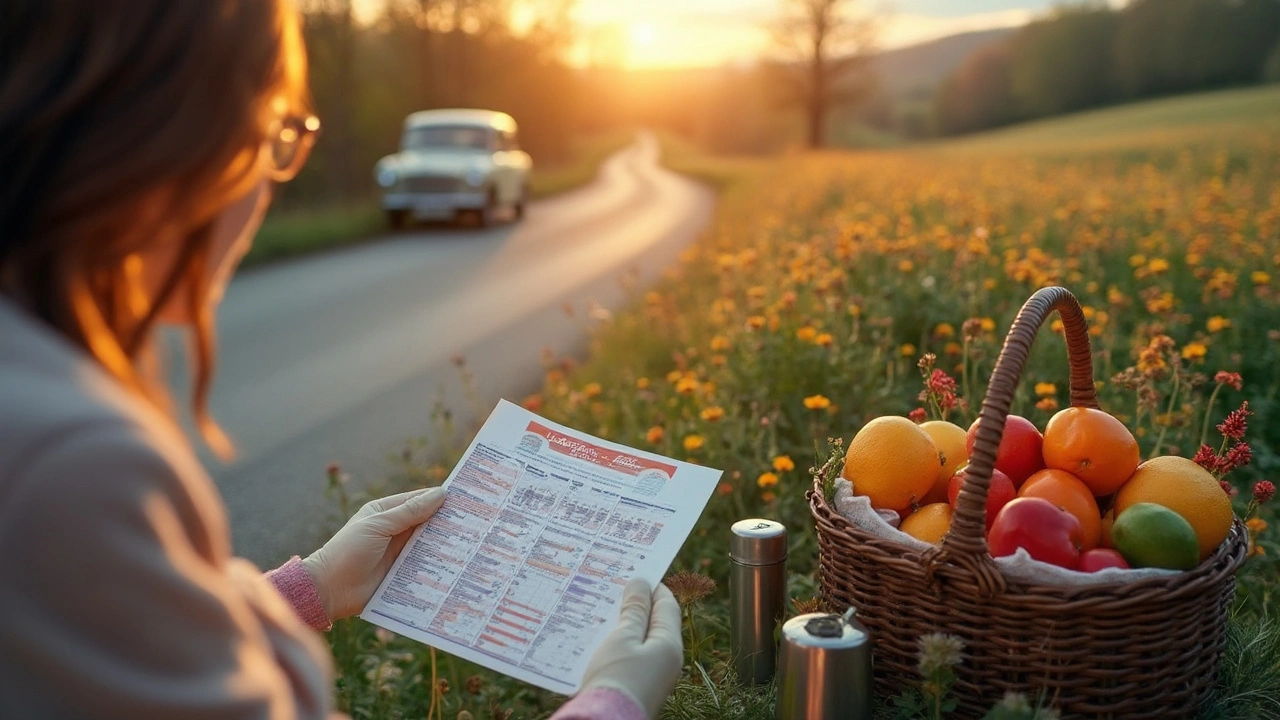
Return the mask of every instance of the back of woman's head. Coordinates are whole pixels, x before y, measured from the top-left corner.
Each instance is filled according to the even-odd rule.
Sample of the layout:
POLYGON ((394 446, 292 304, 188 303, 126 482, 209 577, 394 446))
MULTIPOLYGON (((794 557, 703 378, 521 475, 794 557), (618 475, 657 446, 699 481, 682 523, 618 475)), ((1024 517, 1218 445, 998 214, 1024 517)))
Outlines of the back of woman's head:
POLYGON ((0 5, 0 291, 86 349, 125 384, 148 395, 154 391, 140 366, 153 325, 163 305, 176 301, 191 306, 197 349, 197 415, 201 417, 212 363, 212 323, 199 292, 214 217, 249 190, 273 116, 300 109, 305 99, 305 62, 294 10, 288 0, 5 0, 0 5), (159 242, 175 244, 174 261, 158 293, 143 294, 137 257, 159 242), (191 297, 173 297, 180 287, 191 297))

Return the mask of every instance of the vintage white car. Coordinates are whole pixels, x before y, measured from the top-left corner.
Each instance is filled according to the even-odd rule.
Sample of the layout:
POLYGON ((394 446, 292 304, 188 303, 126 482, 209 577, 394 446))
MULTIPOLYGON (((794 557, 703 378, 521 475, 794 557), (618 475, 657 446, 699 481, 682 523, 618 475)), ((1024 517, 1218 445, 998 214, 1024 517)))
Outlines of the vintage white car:
POLYGON ((461 214, 474 215, 481 226, 492 224, 507 214, 522 218, 529 196, 529 175, 532 165, 531 157, 518 147, 516 121, 507 113, 472 109, 442 109, 417 112, 406 117, 399 153, 382 158, 375 166, 375 179, 383 191, 382 204, 392 227, 401 227, 411 220, 453 220, 461 214))

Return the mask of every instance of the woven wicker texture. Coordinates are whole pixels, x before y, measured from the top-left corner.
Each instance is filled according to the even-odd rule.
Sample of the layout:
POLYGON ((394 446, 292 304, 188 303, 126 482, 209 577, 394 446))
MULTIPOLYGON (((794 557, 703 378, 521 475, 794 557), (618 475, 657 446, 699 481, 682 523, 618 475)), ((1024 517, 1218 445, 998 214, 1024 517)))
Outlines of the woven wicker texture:
POLYGON ((819 534, 819 575, 824 600, 833 608, 856 606, 859 618, 873 633, 877 692, 889 696, 919 682, 917 638, 926 633, 947 632, 965 641, 965 656, 953 694, 961 702, 956 717, 980 717, 1009 690, 1022 692, 1034 699, 1042 696, 1066 717, 1167 719, 1195 716, 1211 689, 1224 641, 1226 617, 1235 589, 1235 574, 1248 552, 1245 528, 1237 519, 1227 540, 1201 566, 1179 575, 1119 584, 1066 587, 1016 584, 1005 579, 989 556, 983 534, 985 499, 1001 434, 1032 342, 1042 323, 1056 310, 1063 321, 1070 366, 1070 397, 1073 406, 1097 407, 1086 322, 1078 302, 1066 289, 1056 287, 1039 290, 1022 308, 1010 329, 983 402, 975 445, 951 530, 940 546, 923 553, 856 528, 823 499, 821 476, 808 496, 819 534))

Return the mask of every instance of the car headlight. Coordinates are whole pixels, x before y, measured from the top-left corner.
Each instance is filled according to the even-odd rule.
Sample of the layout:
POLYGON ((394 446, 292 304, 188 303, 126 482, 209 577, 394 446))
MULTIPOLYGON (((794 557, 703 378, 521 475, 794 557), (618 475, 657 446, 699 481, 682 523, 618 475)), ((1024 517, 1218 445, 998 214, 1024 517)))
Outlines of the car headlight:
POLYGON ((472 168, 466 172, 465 179, 468 185, 474 188, 480 187, 484 183, 485 177, 483 170, 476 168, 472 168))
POLYGON ((376 175, 376 180, 379 185, 384 188, 389 188, 395 185, 398 179, 397 174, 393 169, 384 167, 377 170, 376 175))

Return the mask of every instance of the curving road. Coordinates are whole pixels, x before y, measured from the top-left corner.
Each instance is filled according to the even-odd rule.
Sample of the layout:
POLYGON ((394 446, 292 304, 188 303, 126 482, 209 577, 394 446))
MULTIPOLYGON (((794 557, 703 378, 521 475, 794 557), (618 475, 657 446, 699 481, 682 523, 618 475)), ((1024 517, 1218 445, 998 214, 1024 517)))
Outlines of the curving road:
POLYGON ((204 457, 228 507, 236 552, 266 567, 314 548, 334 522, 332 505, 324 496, 326 464, 338 461, 356 484, 384 477, 406 440, 429 433, 431 408, 438 397, 466 420, 468 407, 490 408, 500 396, 518 401, 542 383, 541 349, 580 354, 585 345, 584 308, 597 303, 609 309, 627 299, 618 279, 634 270, 642 282, 653 279, 708 222, 714 201, 710 190, 660 168, 654 138, 642 134, 635 144, 608 159, 592 185, 531 205, 523 222, 487 230, 448 229, 396 234, 350 248, 244 272, 230 286, 219 315, 220 360, 210 408, 236 444, 239 456, 229 465, 204 457), (465 398, 453 356, 465 356, 479 392, 474 404, 465 398), (565 315, 564 305, 576 307, 575 319, 565 315))

